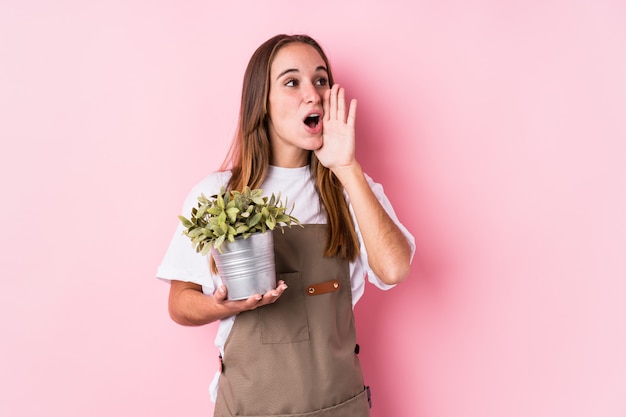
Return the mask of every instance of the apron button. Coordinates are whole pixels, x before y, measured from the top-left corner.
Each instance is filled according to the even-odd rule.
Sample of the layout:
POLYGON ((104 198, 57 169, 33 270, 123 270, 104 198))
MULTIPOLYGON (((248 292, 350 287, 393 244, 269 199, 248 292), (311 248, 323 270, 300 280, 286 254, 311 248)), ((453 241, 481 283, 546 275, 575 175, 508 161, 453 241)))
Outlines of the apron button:
POLYGON ((315 292, 315 288, 313 287, 309 287, 308 289, 308 293, 311 294, 313 294, 315 292))

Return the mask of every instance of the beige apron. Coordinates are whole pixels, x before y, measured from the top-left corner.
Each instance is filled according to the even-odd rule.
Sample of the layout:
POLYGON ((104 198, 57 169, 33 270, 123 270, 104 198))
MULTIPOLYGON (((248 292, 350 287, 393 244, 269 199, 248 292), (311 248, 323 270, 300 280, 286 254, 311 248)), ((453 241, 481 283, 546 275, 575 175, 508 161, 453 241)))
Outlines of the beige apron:
POLYGON ((225 343, 222 373, 220 377, 215 413, 216 417, 249 416, 369 417, 368 392, 364 387, 360 364, 355 350, 356 341, 348 261, 323 257, 326 238, 326 225, 305 225, 304 228, 295 227, 274 233, 277 278, 285 281, 289 287, 275 303, 239 314, 225 343))

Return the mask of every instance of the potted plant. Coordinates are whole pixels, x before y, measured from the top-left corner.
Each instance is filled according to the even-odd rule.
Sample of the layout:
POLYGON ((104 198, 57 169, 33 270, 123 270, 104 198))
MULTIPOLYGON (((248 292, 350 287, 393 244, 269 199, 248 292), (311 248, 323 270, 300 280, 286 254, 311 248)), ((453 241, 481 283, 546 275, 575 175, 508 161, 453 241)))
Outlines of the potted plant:
POLYGON ((262 294, 276 286, 273 241, 273 234, 264 232, 274 230, 277 226, 282 230, 284 225, 291 227, 292 223, 300 225, 299 220, 293 216, 281 202, 280 195, 262 196, 262 189, 251 189, 246 186, 242 192, 234 190, 226 191, 223 187, 219 193, 208 198, 202 193, 198 198, 198 206, 191 209, 191 218, 178 216, 184 227, 183 234, 189 237, 195 250, 203 255, 210 253, 213 260, 212 269, 219 271, 222 280, 228 291, 228 298, 232 300, 243 299, 258 293, 262 294))

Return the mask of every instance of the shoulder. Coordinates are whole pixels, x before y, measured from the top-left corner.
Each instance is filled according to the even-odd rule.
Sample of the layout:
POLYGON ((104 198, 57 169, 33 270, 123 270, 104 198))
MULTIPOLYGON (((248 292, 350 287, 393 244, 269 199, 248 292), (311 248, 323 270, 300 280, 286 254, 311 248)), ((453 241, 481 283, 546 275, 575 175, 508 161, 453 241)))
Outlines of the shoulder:
POLYGON ((226 185, 231 176, 231 171, 217 171, 208 175, 202 179, 193 186, 188 194, 184 204, 185 211, 196 205, 198 197, 203 194, 208 197, 219 193, 220 189, 226 185))
POLYGON ((204 193, 207 197, 214 194, 218 193, 222 187, 226 186, 228 181, 231 176, 231 171, 217 171, 211 173, 202 179, 193 186, 190 192, 189 197, 196 197, 204 193))
POLYGON ((192 191, 193 192, 209 194, 214 194, 220 191, 221 187, 227 186, 226 185, 231 176, 231 171, 217 171, 208 175, 193 186, 192 191))

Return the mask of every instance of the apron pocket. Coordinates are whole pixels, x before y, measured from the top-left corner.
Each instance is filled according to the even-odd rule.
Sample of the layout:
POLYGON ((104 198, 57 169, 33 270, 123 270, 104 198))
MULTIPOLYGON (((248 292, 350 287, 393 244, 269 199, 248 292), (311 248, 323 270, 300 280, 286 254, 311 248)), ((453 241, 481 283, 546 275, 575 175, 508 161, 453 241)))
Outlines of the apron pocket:
POLYGON ((258 309, 261 329, 261 335, 262 343, 266 344, 285 343, 294 343, 309 340, 309 330, 304 297, 305 291, 300 272, 290 272, 292 273, 277 274, 277 280, 283 280, 287 284, 288 288, 275 303, 262 307, 258 309))

